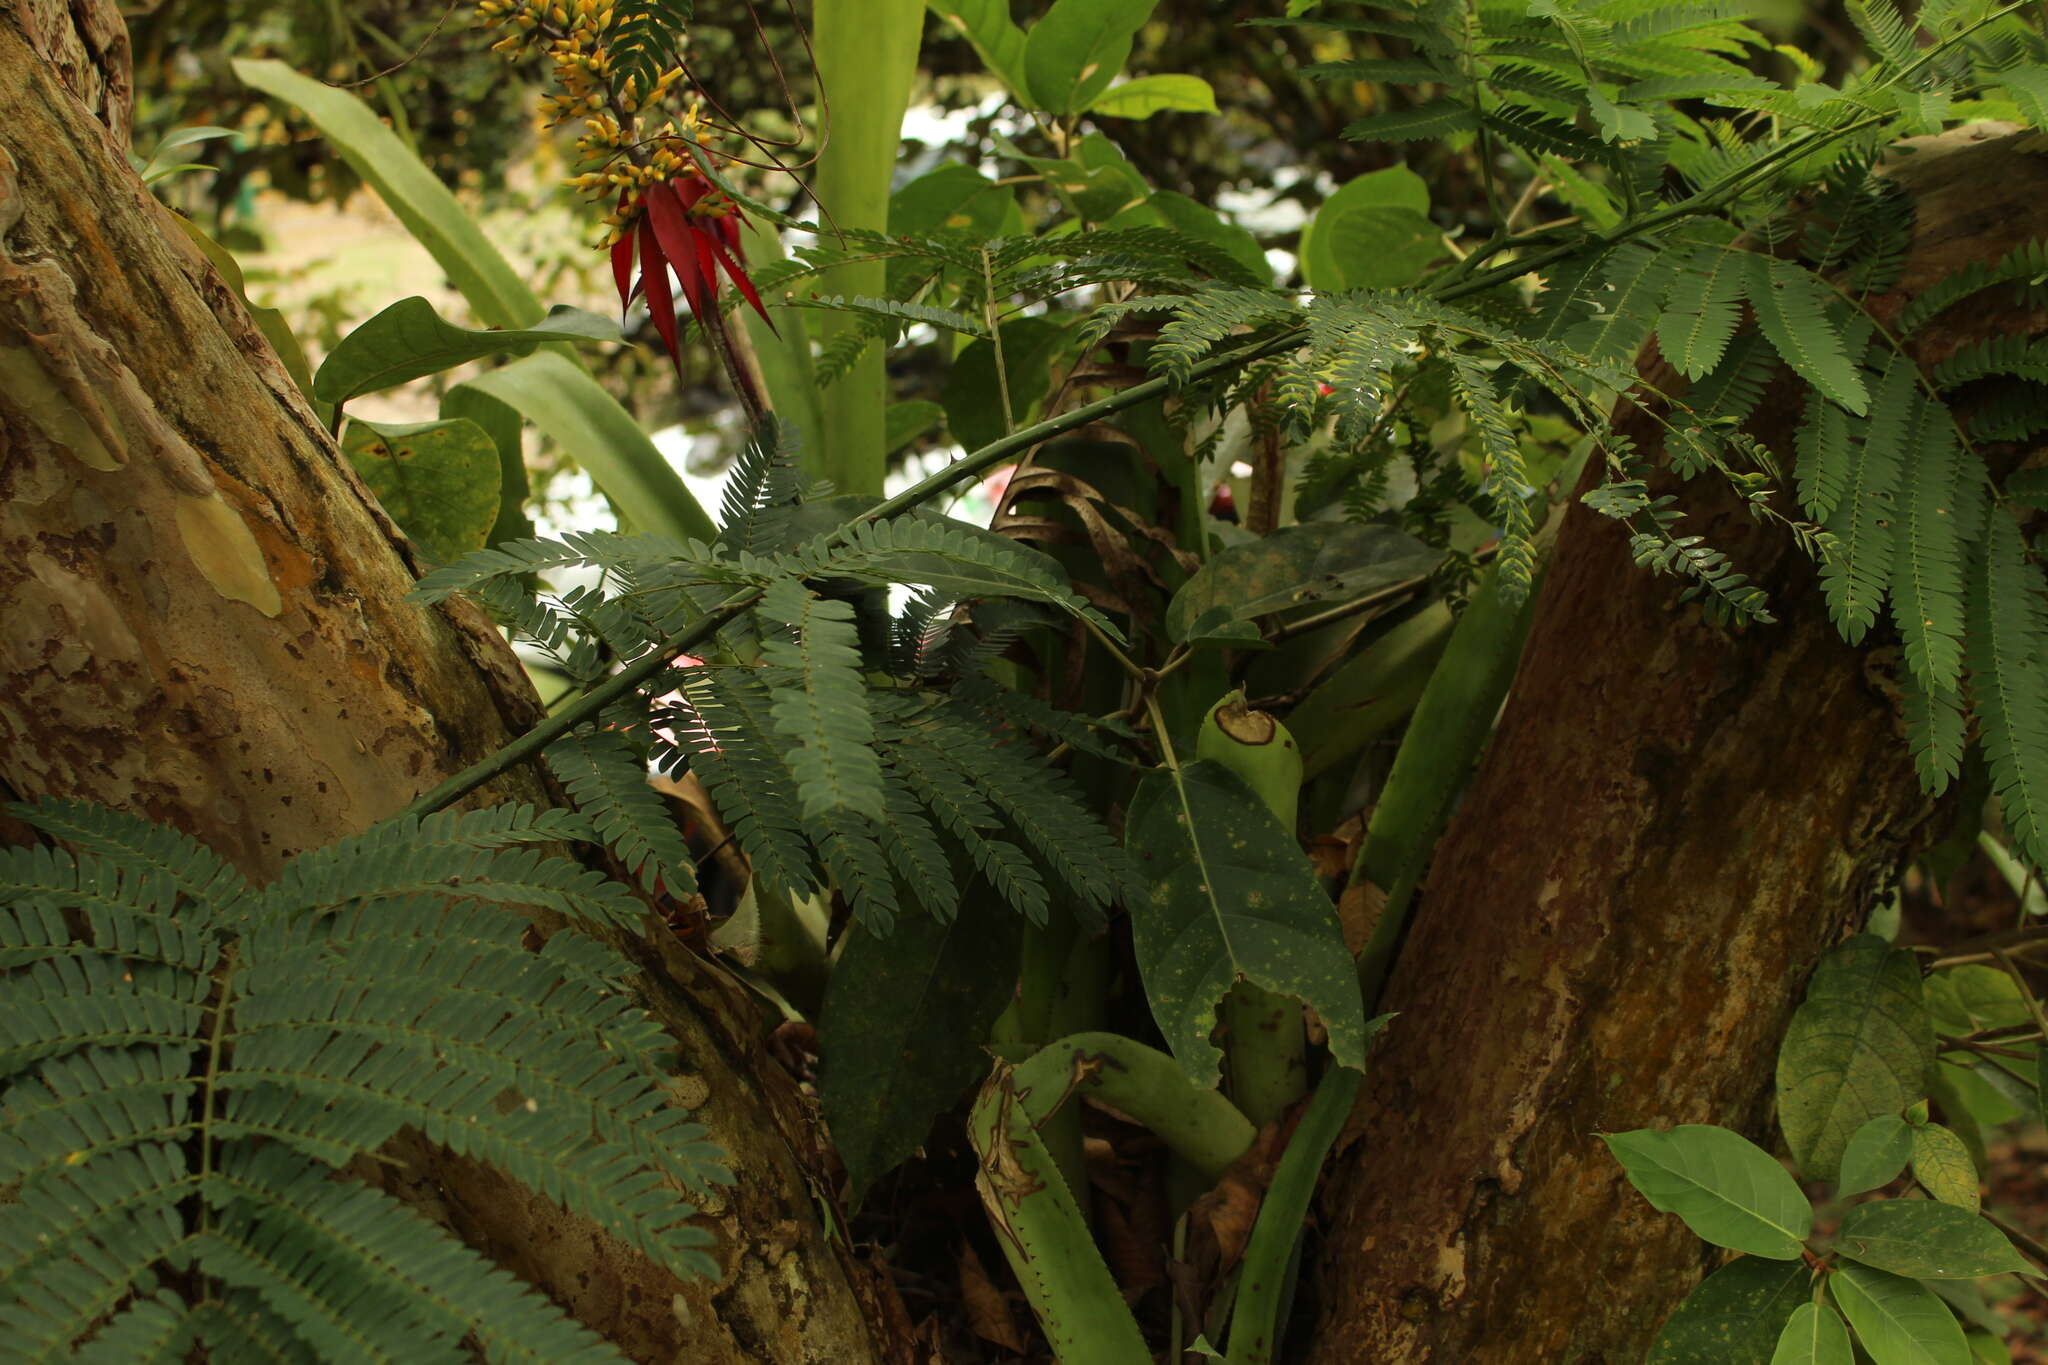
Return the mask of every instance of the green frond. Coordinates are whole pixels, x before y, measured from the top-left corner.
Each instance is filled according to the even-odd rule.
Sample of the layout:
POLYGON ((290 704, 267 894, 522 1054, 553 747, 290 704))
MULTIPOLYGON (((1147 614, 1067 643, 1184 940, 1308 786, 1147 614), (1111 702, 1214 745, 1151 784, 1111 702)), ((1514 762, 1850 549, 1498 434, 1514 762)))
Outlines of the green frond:
POLYGON ((1982 728, 1982 742, 1995 791, 2016 844, 2034 866, 2048 866, 2048 692, 2039 683, 2048 667, 2048 612, 2042 597, 2048 590, 2039 565, 2029 560, 2017 525, 2002 507, 1991 505, 1986 512, 1982 551, 1971 582, 1967 659, 1971 674, 1970 690, 1982 728))
POLYGON ((176 1365, 188 1358, 185 1349, 189 1315, 182 1300, 166 1289, 151 1297, 136 1299, 123 1308, 90 1339, 79 1346, 69 1359, 79 1365, 176 1365))
POLYGON ((1902 682, 1902 707, 1909 747, 1922 788, 1932 795, 1945 791, 1960 772, 1967 734, 1967 723, 1959 691, 1930 688, 1916 676, 1908 675, 1902 682))
POLYGON ((1797 463, 1795 472, 1801 505, 1815 521, 1826 522, 1840 503, 1852 470, 1852 455, 1860 442, 1862 421, 1816 393, 1807 395, 1805 414, 1795 436, 1797 463))
POLYGON ((727 581, 712 551, 701 543, 650 535, 627 535, 609 532, 576 532, 557 540, 535 539, 512 541, 474 552, 421 578, 408 595, 406 600, 429 605, 498 578, 520 576, 573 566, 609 567, 639 563, 693 565, 703 571, 705 582, 727 581))
POLYGON ((218 1297, 204 1300, 194 1308, 187 1322, 193 1339, 207 1349, 210 1365, 319 1365, 319 1358, 286 1321, 275 1313, 253 1291, 224 1288, 218 1297))
POLYGON ((1605 256, 1599 274, 1602 283, 1588 294, 1589 302, 1597 308, 1597 313, 1572 327, 1565 335, 1566 343, 1593 360, 1625 365, 1633 362, 1659 317, 1661 304, 1676 278, 1678 255, 1656 244, 1638 241, 1624 244, 1605 256))
POLYGON ((2042 430, 2048 430, 2048 385, 2014 382, 2000 385, 1996 391, 1971 402, 1966 415, 1972 440, 1979 442, 2021 441, 2042 430))
POLYGON ((1787 364, 1819 392, 1853 413, 1864 413, 1871 402, 1857 367, 1851 359, 1842 333, 1828 316, 1837 299, 1811 272, 1794 262, 1753 254, 1742 257, 1749 269, 1746 293, 1761 330, 1787 364))
POLYGON ((1685 404, 1697 419, 1736 425, 1746 421, 1757 408, 1775 366, 1774 354, 1759 333, 1746 331, 1733 339, 1716 368, 1689 388, 1684 397, 1685 404))
POLYGON ((1916 405, 1916 420, 1910 425, 1904 454, 1905 470, 1899 493, 1891 599, 1907 665, 1930 698, 1952 697, 1961 679, 1964 623, 1965 536, 1980 521, 1982 493, 1979 470, 1965 468, 1954 423, 1945 406, 1920 400, 1916 405))
MULTIPOLYGON (((200 1081, 190 1075, 190 1061, 199 1044, 191 1042, 89 1048, 47 1060, 31 1074, 16 1079, 7 1090, 0 1116, 0 1186, 10 1186, 92 1161, 109 1152, 132 1146, 178 1142, 195 1127, 190 1100, 200 1081)), ((0 1279, 9 1272, 0 1261, 0 1279)))
POLYGON ((844 808, 830 808, 817 815, 818 831, 812 841, 833 885, 839 890, 861 925, 877 933, 886 933, 901 910, 888 860, 881 843, 893 836, 879 821, 886 808, 878 767, 875 816, 844 808))
POLYGON ((2030 339, 2020 335, 2001 335, 1964 346, 1935 367, 1930 378, 1939 387, 1946 391, 1983 378, 2010 376, 2036 383, 2048 383, 2048 341, 2030 339))
POLYGON ((46 800, 7 807, 11 814, 80 852, 92 854, 111 868, 166 880, 196 907, 230 907, 248 889, 244 880, 225 860, 179 831, 110 808, 65 800, 46 800))
POLYGON ((987 339, 989 333, 983 320, 951 309, 931 305, 862 296, 812 296, 790 296, 785 302, 787 306, 855 314, 879 320, 885 328, 874 335, 889 335, 894 328, 909 324, 921 323, 966 336, 987 339))
POLYGON ((770 712, 777 733, 794 746, 786 755, 804 817, 811 820, 833 810, 872 813, 882 808, 880 766, 873 749, 874 727, 861 674, 862 664, 852 605, 819 597, 793 578, 772 581, 755 609, 761 618, 787 626, 795 638, 765 634, 761 656, 768 666, 789 670, 789 684, 776 690, 770 712))
MULTIPOLYGON (((592 1365, 622 1361, 616 1350, 549 1301, 389 1196, 363 1185, 334 1181, 328 1172, 276 1147, 236 1150, 226 1158, 205 1194, 223 1212, 222 1239, 239 1243, 238 1251, 265 1256, 274 1266, 288 1257, 297 1259, 298 1280, 346 1277, 361 1286, 382 1285, 381 1301, 400 1305, 399 1319, 424 1336, 417 1358, 466 1358, 459 1348, 466 1333, 475 1332, 490 1360, 549 1365, 559 1362, 592 1365)), ((219 1259, 238 1266, 241 1257, 225 1252, 219 1259)), ((202 1237, 201 1264, 209 1260, 202 1237)))
POLYGON ((1914 25, 1905 20, 1889 0, 1849 0, 1846 9, 1852 23, 1868 42, 1873 53, 1896 68, 1911 64, 1917 54, 1914 25))
POLYGON ((1127 872, 1121 847, 1074 793, 1067 779, 1019 741, 995 744, 970 710, 948 704, 928 713, 915 727, 1022 837, 1043 864, 1055 873, 1080 905, 1102 911, 1120 897, 1127 872))
POLYGON ((750 432, 727 476, 721 504, 719 546, 760 554, 772 552, 780 527, 774 524, 782 510, 802 500, 806 481, 797 457, 794 432, 772 414, 766 415, 759 427, 750 432))
POLYGON ((916 796, 893 768, 885 765, 883 772, 887 833, 881 844, 891 867, 916 899, 932 917, 948 922, 959 912, 959 892, 948 857, 916 796))
POLYGON ((1415 107, 1366 116, 1347 125, 1342 134, 1347 140, 1397 142, 1441 139, 1477 130, 1479 117, 1469 102, 1442 96, 1415 107))
POLYGON ((1841 500, 1823 523, 1836 541, 1820 575, 1831 618, 1846 641, 1857 644, 1877 618, 1891 578, 1897 511, 1895 493, 1901 478, 1903 452, 1916 446, 1918 432, 1925 429, 1925 399, 1918 389, 1917 372, 1910 358, 1894 354, 1879 379, 1862 442, 1852 448, 1841 500))
POLYGON ((969 677, 957 682, 948 694, 954 703, 974 708, 991 731, 1025 725, 1046 740, 1110 762, 1131 764, 1129 750, 1117 741, 1136 742, 1137 734, 1121 721, 1091 717, 1059 709, 1030 694, 1002 686, 987 677, 969 677))
POLYGON ((645 761, 630 743, 615 731, 586 726, 572 732, 546 749, 544 757, 583 815, 588 817, 604 841, 650 893, 663 887, 670 896, 685 897, 696 892, 695 860, 667 804, 649 784, 645 761))
POLYGON ((1894 327, 1898 336, 1907 338, 1947 309, 1990 288, 2014 283, 2036 291, 2048 276, 2048 238, 2037 238, 2014 249, 1994 264, 1972 262, 1916 294, 1899 315, 1894 327))
POLYGON ((644 921, 647 907, 603 874, 529 848, 504 849, 429 842, 432 827, 420 821, 419 834, 408 837, 406 827, 413 822, 393 820, 367 833, 292 858, 262 895, 273 914, 333 910, 363 901, 425 894, 552 910, 583 922, 632 928, 644 921))
POLYGON ((87 1048, 150 1045, 176 1046, 192 1036, 203 1017, 208 982, 203 974, 139 964, 114 955, 77 955, 36 961, 6 977, 6 990, 0 993, 0 1076, 11 1075, 40 1060, 87 1048))
POLYGON ((1263 287, 1214 285, 1192 292, 1175 305, 1173 319, 1164 326, 1148 357, 1151 368, 1179 383, 1185 383, 1193 366, 1206 357, 1219 341, 1242 331, 1295 320, 1298 312, 1292 297, 1263 287))
POLYGON ((771 715, 772 697, 761 669, 690 669, 687 709, 677 711, 669 725, 677 748, 688 754, 688 767, 702 782, 751 863, 754 876, 777 889, 797 894, 817 887, 808 841, 803 833, 794 786, 771 715))
POLYGON ((1466 411, 1479 440, 1486 463, 1485 485, 1494 517, 1502 532, 1498 558, 1502 600, 1519 602, 1529 590, 1535 573, 1534 519, 1530 506, 1536 491, 1529 479, 1516 428, 1494 390, 1493 378, 1474 358, 1449 348, 1444 353, 1450 367, 1452 389, 1460 406, 1466 411))
POLYGON ((995 833, 1002 823, 967 774, 935 746, 904 736, 892 736, 886 748, 890 770, 965 850, 976 869, 1003 900, 1035 924, 1047 923, 1049 898, 1039 872, 1022 850, 995 833))

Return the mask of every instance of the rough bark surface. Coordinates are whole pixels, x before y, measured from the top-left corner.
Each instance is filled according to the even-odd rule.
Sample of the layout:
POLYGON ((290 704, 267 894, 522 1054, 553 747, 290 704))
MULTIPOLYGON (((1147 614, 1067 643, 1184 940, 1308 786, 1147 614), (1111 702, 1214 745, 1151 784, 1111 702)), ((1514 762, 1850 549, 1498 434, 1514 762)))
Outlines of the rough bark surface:
MULTIPOLYGON (((1769 589, 1780 624, 1730 635, 1677 601, 1673 582, 1633 567, 1622 527, 1579 506, 1570 513, 1501 726, 1441 846, 1383 1007, 1399 1014, 1379 1048, 1327 1195, 1316 1361, 1632 1365, 1706 1263, 1698 1239, 1633 1193, 1596 1134, 1647 1126, 1720 1122, 1765 1140, 1774 1052, 1815 956, 1859 920, 1901 860, 1926 834, 1932 807, 1912 776, 1890 684, 1896 646, 1845 647, 1827 621, 1814 572, 1781 529, 1759 526, 1705 478, 1683 490, 1690 526, 1769 589)), ((1928 141, 1893 170, 1920 204, 1911 264, 1880 316, 1968 261, 1992 259, 2047 230, 2048 161, 2038 138, 1966 132, 1928 141)), ((2040 331, 2048 319, 1973 305, 1947 315, 1923 362, 1991 331, 2040 331)), ((1759 432, 1786 455, 1796 411, 1780 393, 1759 432)), ((1637 413, 1625 425, 1650 449, 1655 429, 1637 413)))
MULTIPOLYGON (((0 2, 0 621, 0 792, 81 797, 143 813, 192 833, 259 878, 293 853, 366 826, 530 726, 541 710, 503 641, 475 609, 456 603, 430 612, 400 601, 416 576, 410 550, 349 470, 236 298, 125 164, 125 37, 102 0, 0 2)), ((760 1017, 721 973, 670 943, 638 946, 648 1005, 678 1038, 700 1118, 732 1157, 740 1182, 707 1217, 722 1233, 722 1281, 682 1286, 626 1248, 485 1170, 412 1143, 392 1185, 534 1282, 639 1360, 723 1365, 894 1360, 902 1312, 885 1280, 824 1234, 810 1180, 809 1121, 793 1083, 759 1047, 760 1017)), ((493 800, 549 801, 552 795, 530 767, 487 790, 493 800)))

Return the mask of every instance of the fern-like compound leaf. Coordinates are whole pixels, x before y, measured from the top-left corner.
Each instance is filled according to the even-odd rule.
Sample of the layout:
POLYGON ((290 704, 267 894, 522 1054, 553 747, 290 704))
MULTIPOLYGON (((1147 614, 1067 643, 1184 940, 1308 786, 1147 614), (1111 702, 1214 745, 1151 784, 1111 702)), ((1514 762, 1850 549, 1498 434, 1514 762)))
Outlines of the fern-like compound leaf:
POLYGON ((1853 413, 1862 414, 1870 407, 1870 398, 1857 367, 1849 357, 1842 334, 1828 315, 1835 298, 1811 272, 1794 262, 1754 254, 1746 257, 1749 267, 1747 295, 1761 330, 1788 365, 1819 392, 1853 413))
POLYGON ((1905 453, 1928 422, 1916 368, 1908 357, 1893 355, 1879 381, 1863 441, 1854 449, 1842 499, 1825 524, 1836 541, 1821 574, 1831 619, 1845 640, 1856 644, 1875 621, 1891 577, 1897 508, 1895 496, 1905 453))
POLYGON ((812 819, 831 811, 878 812, 882 805, 880 765, 873 748, 874 724, 868 708, 852 607, 845 602, 821 598, 793 578, 773 581, 763 594, 756 613, 789 629, 794 638, 768 634, 761 655, 768 665, 789 670, 789 684, 778 689, 770 710, 776 731, 793 745, 788 760, 804 816, 812 819))
POLYGON ((544 751, 547 762, 578 807, 617 856, 650 892, 662 887, 670 896, 685 897, 696 891, 695 860, 668 806, 649 784, 645 761, 630 743, 617 732, 585 726, 564 737, 544 751))
POLYGON ((2003 508, 1992 506, 1985 515, 1984 545, 1971 584, 1967 661, 1971 672, 1971 692, 1982 727, 1982 743, 1991 773, 1993 790, 2000 800, 2015 843, 2035 866, 2048 866, 2048 691, 2039 684, 2048 666, 2048 609, 2043 600, 2048 588, 2039 566, 2027 559, 2019 529, 2003 508))

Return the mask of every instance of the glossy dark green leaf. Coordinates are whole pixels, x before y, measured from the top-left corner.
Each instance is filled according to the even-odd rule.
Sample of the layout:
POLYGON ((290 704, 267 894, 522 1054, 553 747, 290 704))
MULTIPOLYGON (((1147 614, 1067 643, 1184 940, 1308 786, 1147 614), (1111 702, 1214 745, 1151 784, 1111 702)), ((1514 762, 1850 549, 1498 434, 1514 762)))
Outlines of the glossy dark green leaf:
POLYGON ((1897 1178, 1913 1155, 1913 1129, 1902 1117, 1892 1113, 1871 1119, 1852 1134, 1841 1158, 1837 1194, 1844 1197, 1882 1187, 1897 1178))
POLYGON ((1604 1135, 1605 1141, 1637 1189, 1659 1210, 1679 1215, 1697 1235, 1716 1245, 1779 1261, 1799 1258, 1812 1225, 1812 1206, 1779 1161, 1734 1131, 1711 1125, 1680 1125, 1668 1131, 1644 1130, 1604 1135))
POLYGON ((2030 1265, 1995 1226, 1972 1211, 1934 1200, 1898 1199, 1860 1204, 1843 1217, 1835 1242, 1840 1253, 1868 1266, 1916 1279, 1970 1279, 1998 1273, 2031 1270, 2030 1265))
POLYGON ((1012 19, 1008 0, 928 0, 931 9, 954 31, 967 38, 990 73, 1002 80, 1026 107, 1037 108, 1024 71, 1026 35, 1012 19))
POLYGON ((474 422, 458 419, 406 425, 381 425, 350 419, 341 442, 346 456, 389 514, 430 560, 442 566, 484 547, 500 512, 500 458, 496 442, 474 422))
POLYGON ((1899 1112, 1923 1094, 1933 1049, 1932 1028, 1924 1006, 1919 969, 1914 955, 1871 935, 1858 935, 1828 953, 1815 969, 1804 1001, 1795 1013, 1777 1060, 1777 1092, 1780 1121, 1799 1169, 1810 1178, 1835 1179, 1849 1138, 1869 1119, 1899 1112))
POLYGON ((1354 967, 1334 910, 1293 836, 1243 781, 1218 762, 1201 761, 1147 774, 1129 808, 1125 837, 1142 885, 1130 905, 1135 953, 1155 1019, 1184 1073, 1199 1086, 1216 1083, 1221 1053, 1210 1040, 1222 997, 1240 980, 1302 1000, 1315 1009, 1328 1030, 1331 1053, 1340 1065, 1362 1068, 1368 1034, 1354 967))
POLYGON ((1249 544, 1232 547, 1212 557, 1184 584, 1167 608, 1166 623, 1170 637, 1180 641, 1199 638, 1267 614, 1317 601, 1340 602, 1426 575, 1434 569, 1443 557, 1415 538, 1391 527, 1319 522, 1284 528, 1249 544))
POLYGON ((1715 1271, 1688 1296, 1666 1321, 1651 1348, 1645 1365, 1769 1365, 1785 1326, 1797 1306, 1810 1298, 1811 1272, 1804 1262, 1742 1257, 1715 1271))
POLYGON ((1336 262, 1338 288, 1403 288, 1419 281, 1433 263, 1449 255, 1441 232, 1426 215, 1409 209, 1383 205, 1357 205, 1340 211, 1318 231, 1318 240, 1336 262))
POLYGON ((1855 1330, 1860 1343, 1876 1365, 1970 1365, 1969 1351, 1960 1324, 1939 1297, 1917 1281, 1854 1263, 1841 1264, 1829 1280, 1829 1291, 1855 1330))
POLYGON ((526 329, 467 328, 445 321, 427 298, 414 296, 390 305, 350 332, 323 361, 313 381, 317 397, 336 404, 495 354, 527 355, 545 341, 621 341, 618 325, 608 318, 567 306, 557 306, 540 322, 526 329))
POLYGON ((820 1027, 819 1093, 826 1119, 849 1176, 852 1204, 926 1140, 932 1121, 985 1073, 988 1062, 982 1046, 1015 987, 1022 920, 996 906, 983 914, 971 904, 947 924, 926 916, 903 916, 886 937, 855 927, 832 972, 820 1027))
MULTIPOLYGON (((994 347, 988 340, 977 340, 964 347, 955 358, 940 396, 950 436, 971 451, 1001 438, 1012 428, 1004 424, 994 347)), ((1051 358, 1066 339, 1065 329, 1043 319, 1021 318, 1002 324, 998 332, 1003 344, 1004 374, 1010 396, 1013 424, 1022 424, 1044 398, 1049 387, 1051 358)))

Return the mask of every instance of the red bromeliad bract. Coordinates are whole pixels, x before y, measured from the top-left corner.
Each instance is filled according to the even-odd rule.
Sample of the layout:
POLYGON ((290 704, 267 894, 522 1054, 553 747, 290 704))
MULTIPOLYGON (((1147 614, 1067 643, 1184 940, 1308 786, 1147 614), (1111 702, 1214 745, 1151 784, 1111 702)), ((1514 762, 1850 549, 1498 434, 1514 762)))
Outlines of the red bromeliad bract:
POLYGON ((654 324, 672 361, 679 363, 675 301, 668 271, 673 270, 690 313, 708 328, 717 308, 718 271, 721 267, 748 303, 774 328, 746 271, 739 236, 740 213, 706 181, 695 176, 650 185, 640 194, 636 219, 626 212, 633 206, 628 195, 621 195, 619 210, 630 219, 611 249, 613 273, 623 309, 636 293, 644 293, 654 324), (637 243, 640 271, 637 281, 632 278, 637 243))

